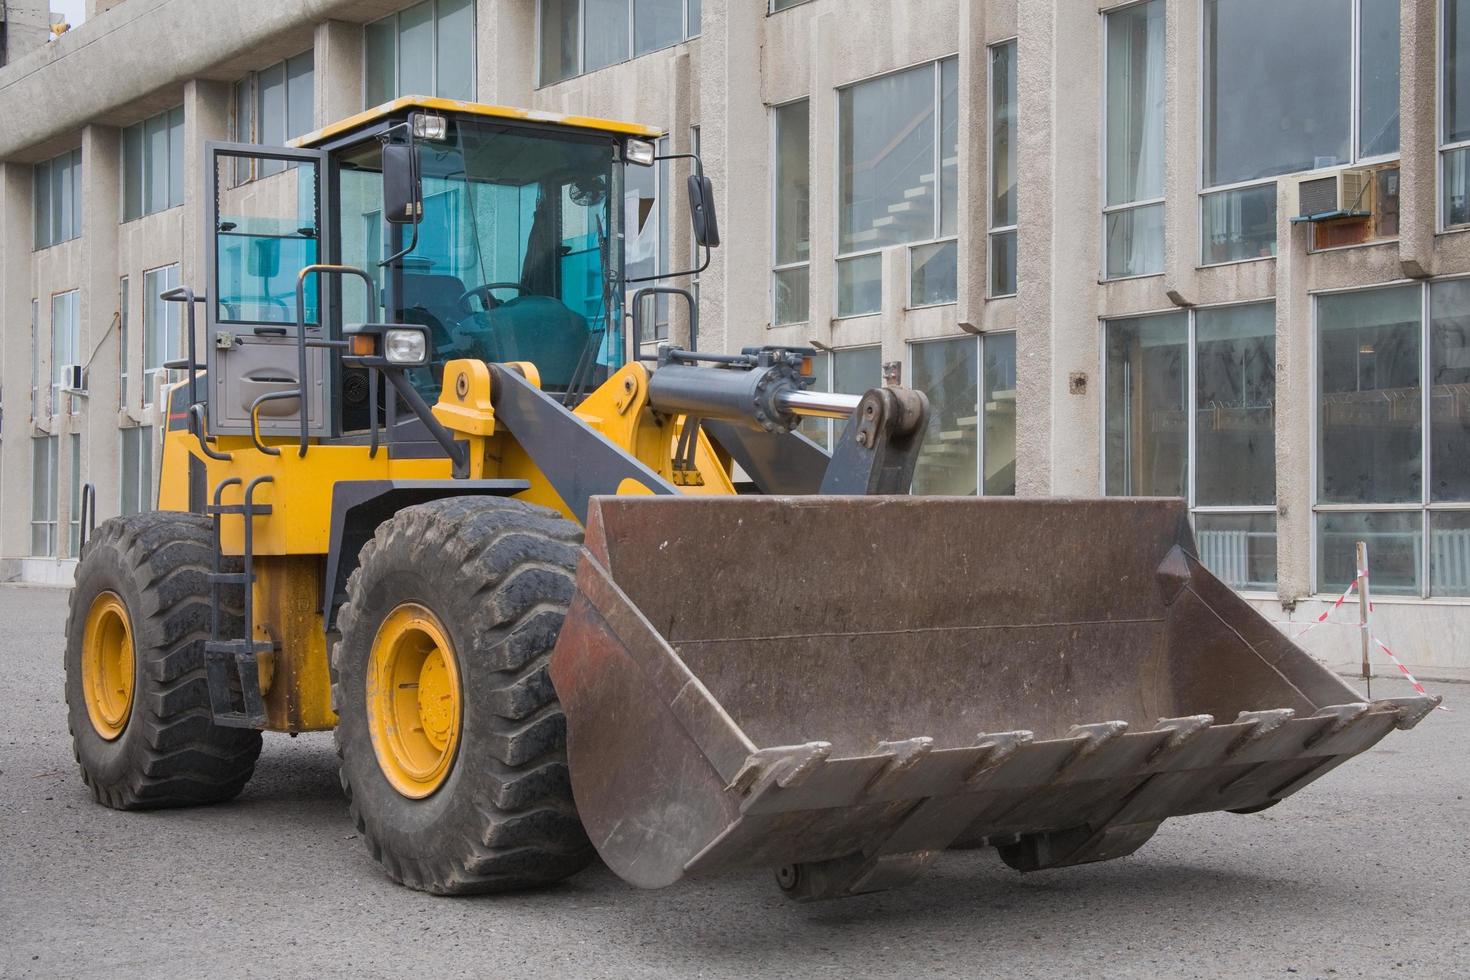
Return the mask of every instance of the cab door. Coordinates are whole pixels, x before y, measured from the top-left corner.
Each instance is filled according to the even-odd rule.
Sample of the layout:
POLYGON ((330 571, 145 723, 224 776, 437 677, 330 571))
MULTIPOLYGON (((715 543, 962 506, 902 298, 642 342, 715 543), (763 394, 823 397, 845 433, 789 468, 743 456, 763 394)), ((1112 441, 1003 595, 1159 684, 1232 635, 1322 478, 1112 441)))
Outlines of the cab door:
POLYGON ((307 346, 303 377, 298 339, 303 330, 308 343, 327 339, 328 318, 322 306, 323 287, 315 275, 307 279, 299 309, 297 291, 299 273, 305 267, 325 261, 333 254, 326 203, 326 153, 316 150, 211 142, 207 146, 207 333, 210 431, 220 434, 249 434, 253 408, 258 412, 260 433, 271 435, 299 435, 301 414, 306 411, 308 436, 331 436, 333 417, 330 396, 337 361, 327 347, 307 346))

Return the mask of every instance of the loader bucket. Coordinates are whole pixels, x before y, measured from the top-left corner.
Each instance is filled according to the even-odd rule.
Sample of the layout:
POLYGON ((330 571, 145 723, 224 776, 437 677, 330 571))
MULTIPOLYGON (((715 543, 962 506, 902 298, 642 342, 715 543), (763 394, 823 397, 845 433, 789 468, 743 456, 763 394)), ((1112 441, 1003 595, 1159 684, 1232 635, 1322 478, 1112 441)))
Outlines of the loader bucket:
POLYGON ((567 716, 569 765, 576 804, 590 837, 609 867, 634 885, 660 888, 686 874, 763 865, 798 899, 844 895, 903 884, 948 847, 989 843, 1021 871, 1106 859, 1133 852, 1170 815, 1260 809, 1282 799, 1397 728, 1412 728, 1437 702, 1423 697, 1365 702, 1199 564, 1182 500, 1014 500, 899 497, 596 498, 590 510, 576 594, 551 661, 551 676, 567 716))

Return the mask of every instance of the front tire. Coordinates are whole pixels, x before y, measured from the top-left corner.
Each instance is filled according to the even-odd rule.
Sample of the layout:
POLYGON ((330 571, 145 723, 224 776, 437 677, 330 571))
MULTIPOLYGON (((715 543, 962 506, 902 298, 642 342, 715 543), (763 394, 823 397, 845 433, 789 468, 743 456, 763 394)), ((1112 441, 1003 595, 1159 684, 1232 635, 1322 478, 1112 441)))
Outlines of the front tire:
POLYGON ((465 894, 532 887, 564 879, 589 864, 594 854, 574 808, 565 758, 565 721, 548 677, 548 662, 572 595, 581 528, 547 509, 505 498, 462 496, 407 508, 377 528, 348 584, 348 601, 339 614, 340 636, 332 655, 336 742, 353 819, 375 859, 400 883, 436 894, 465 894))
MULTIPOLYGON (((212 533, 207 517, 179 512, 155 512, 108 520, 86 545, 77 569, 66 629, 65 688, 69 727, 83 779, 97 801, 115 809, 132 810, 216 803, 235 797, 251 777, 261 746, 260 732, 214 725, 205 670, 204 645, 209 636, 212 533)), ((240 588, 223 589, 222 628, 239 630, 240 588)))

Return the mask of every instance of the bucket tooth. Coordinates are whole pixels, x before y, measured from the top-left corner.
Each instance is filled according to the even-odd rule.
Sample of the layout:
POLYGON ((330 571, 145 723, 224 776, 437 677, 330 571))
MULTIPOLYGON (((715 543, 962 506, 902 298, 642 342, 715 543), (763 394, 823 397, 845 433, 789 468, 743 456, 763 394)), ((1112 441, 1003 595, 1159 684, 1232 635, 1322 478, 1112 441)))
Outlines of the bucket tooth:
POLYGON ((1174 718, 1160 718, 1154 727, 1153 732, 1169 732, 1168 738, 1153 750, 1146 761, 1151 764, 1156 763, 1190 743, 1194 738, 1214 725, 1214 717, 1208 713, 1174 718))
POLYGON ((1297 716, 1295 710, 1282 708, 1253 711, 1244 711, 1239 714, 1234 724, 1251 726, 1226 752, 1227 758, 1237 754, 1248 746, 1279 730, 1297 716))
POLYGON ((1126 733, 1129 727, 1127 721, 1114 721, 1075 725, 1067 733, 1066 738, 1080 740, 1076 750, 1052 775, 1050 782, 1055 783, 1065 774, 1069 773, 1076 765, 1093 756, 1101 749, 1126 733))
POLYGON ((965 777, 964 783, 971 788, 984 777, 995 771, 1020 750, 1034 741, 1035 737, 1033 732, 1024 730, 979 735, 976 746, 982 753, 965 777))
POLYGON ((887 756, 888 760, 884 768, 877 773, 869 783, 866 791, 871 794, 888 784, 893 778, 911 770, 934 749, 934 739, 925 735, 905 740, 880 742, 877 754, 887 756))
POLYGON ((1367 715, 1370 708, 1369 703, 1356 702, 1325 707, 1312 714, 1311 719, 1331 719, 1332 722, 1308 738, 1303 747, 1309 749, 1316 746, 1324 740, 1345 730, 1367 715))
POLYGON ((1388 699, 1374 702, 1374 705, 1391 705, 1397 716, 1396 727, 1401 730, 1408 730, 1413 728, 1441 704, 1443 700, 1441 696, 1436 695, 1427 698, 1423 697, 1396 699, 1388 699))
POLYGON ((800 745, 771 747, 750 754, 727 788, 748 795, 758 783, 774 783, 782 788, 798 786, 831 754, 832 746, 828 742, 814 741, 800 745))

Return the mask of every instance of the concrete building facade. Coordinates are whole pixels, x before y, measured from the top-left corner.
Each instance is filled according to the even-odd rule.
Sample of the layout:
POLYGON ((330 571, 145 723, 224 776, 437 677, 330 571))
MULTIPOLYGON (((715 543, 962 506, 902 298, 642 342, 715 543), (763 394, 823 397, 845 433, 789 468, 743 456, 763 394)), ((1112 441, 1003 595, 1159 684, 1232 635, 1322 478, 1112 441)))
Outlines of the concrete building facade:
MULTIPOLYGON (((699 151, 717 190, 725 243, 699 281, 702 349, 777 343, 820 347, 821 384, 845 391, 897 380, 928 392, 935 416, 915 488, 924 493, 1187 496, 1203 560, 1296 636, 1354 579, 1354 543, 1368 542, 1377 636, 1426 676, 1470 676, 1470 282, 1470 1, 1446 0, 1138 0, 1092 4, 1031 0, 268 0, 98 3, 85 25, 0 69, 0 299, 4 422, 0 437, 0 560, 6 577, 67 581, 83 482, 96 486, 99 518, 146 505, 156 491, 158 366, 178 348, 178 319, 155 291, 202 280, 201 144, 208 138, 284 139, 409 92, 637 120, 664 130, 670 152, 699 151), (66 390, 66 364, 85 367, 86 394, 66 390)), ((659 200, 628 255, 668 271, 692 253, 676 188, 683 163, 634 190, 659 200)), ((1329 662, 1356 662, 1359 631, 1331 621, 1302 641, 1329 662)), ((686 342, 687 318, 671 310, 659 333, 686 342)))

